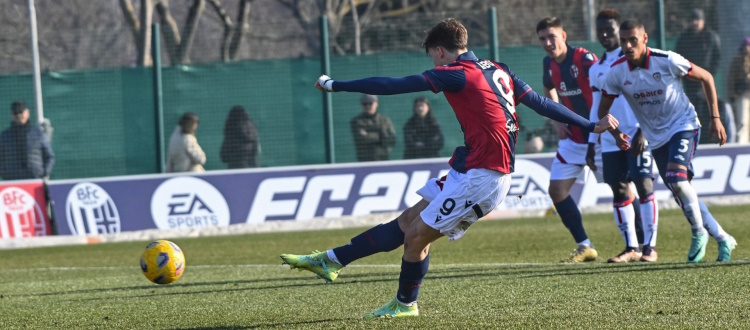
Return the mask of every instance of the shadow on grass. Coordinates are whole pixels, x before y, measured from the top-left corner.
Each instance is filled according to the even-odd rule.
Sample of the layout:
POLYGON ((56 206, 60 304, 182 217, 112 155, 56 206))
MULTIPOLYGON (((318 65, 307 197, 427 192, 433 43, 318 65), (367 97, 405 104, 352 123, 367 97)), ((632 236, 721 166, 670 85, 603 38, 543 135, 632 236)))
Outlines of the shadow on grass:
MULTIPOLYGON (((45 296, 116 292, 136 290, 151 290, 145 294, 121 296, 117 299, 135 299, 159 296, 192 295, 279 289, 309 287, 327 285, 339 287, 344 286, 372 283, 391 282, 397 283, 399 271, 393 268, 375 273, 357 274, 345 274, 335 283, 327 284, 322 279, 317 279, 311 274, 310 278, 291 277, 229 281, 219 281, 179 284, 164 286, 149 285, 98 289, 64 291, 51 293, 33 294, 27 296, 45 296), (195 290, 180 292, 175 292, 175 288, 198 288, 218 285, 226 288, 212 288, 205 290, 195 290), (258 283, 265 285, 248 287, 242 285, 258 283), (275 282, 283 282, 276 285, 268 285, 275 282)), ((464 269, 458 268, 442 268, 430 270, 426 279, 431 280, 471 278, 483 279, 507 276, 514 276, 518 278, 539 278, 565 276, 582 276, 636 272, 675 271, 689 269, 708 269, 720 267, 734 267, 750 265, 747 260, 728 263, 717 263, 688 264, 681 262, 647 264, 643 263, 619 264, 614 265, 601 263, 589 264, 573 264, 549 265, 529 267, 503 267, 489 266, 485 268, 464 269)), ((86 301, 109 300, 113 298, 110 294, 105 297, 96 297, 73 299, 65 299, 69 301, 86 301)))
POLYGON ((298 321, 283 322, 271 323, 265 323, 252 325, 242 326, 229 326, 207 327, 179 328, 174 328, 174 330, 205 330, 214 329, 219 330, 242 329, 255 329, 260 328, 275 327, 288 328, 294 326, 314 325, 318 324, 331 322, 344 321, 349 320, 342 318, 340 319, 324 319, 320 320, 298 321))

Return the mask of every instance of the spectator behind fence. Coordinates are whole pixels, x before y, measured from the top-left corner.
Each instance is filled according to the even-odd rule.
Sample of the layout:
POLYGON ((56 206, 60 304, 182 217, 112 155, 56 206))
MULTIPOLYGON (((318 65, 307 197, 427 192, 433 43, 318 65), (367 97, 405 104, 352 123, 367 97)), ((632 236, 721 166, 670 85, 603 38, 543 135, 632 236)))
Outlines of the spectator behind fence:
POLYGON ((374 95, 363 94, 360 100, 362 108, 362 113, 351 120, 351 128, 354 139, 358 161, 368 161, 389 160, 391 151, 396 142, 395 129, 390 119, 377 113, 378 103, 378 98, 374 95))
POLYGON ((413 105, 413 115, 403 127, 405 146, 404 159, 431 158, 439 157, 439 151, 443 148, 444 140, 439 125, 436 119, 432 114, 429 102, 426 98, 420 96, 415 99, 413 105))
POLYGON ((746 143, 750 142, 750 37, 744 39, 742 44, 737 54, 732 61, 729 72, 727 84, 727 94, 730 102, 732 103, 735 116, 735 120, 737 132, 737 143, 746 143))
POLYGON ((224 128, 224 139, 221 148, 220 155, 222 162, 226 163, 229 169, 246 168, 251 168, 258 167, 257 157, 260 152, 259 138, 257 129, 244 107, 237 105, 232 108, 226 120, 224 128))
POLYGON ((11 104, 12 120, 9 128, 0 133, 0 177, 5 180, 37 179, 49 177, 55 162, 55 156, 48 138, 38 125, 29 123, 29 110, 26 104, 20 101, 16 101, 11 104))
POLYGON ((198 117, 193 113, 189 112, 184 114, 180 119, 177 126, 171 135, 169 145, 167 157, 167 172, 205 172, 203 165, 206 161, 206 155, 198 143, 195 133, 199 122, 198 117))
MULTIPOLYGON (((716 76, 720 58, 720 38, 718 34, 709 28, 705 26, 705 17, 703 9, 692 9, 688 19, 688 28, 678 37, 675 48, 675 52, 682 55, 688 60, 716 76)), ((683 79, 684 90, 690 101, 696 109, 700 122, 706 125, 710 122, 709 110, 707 104, 703 91, 701 83, 687 79, 683 79)), ((707 129, 701 136, 700 143, 711 143, 707 129)))

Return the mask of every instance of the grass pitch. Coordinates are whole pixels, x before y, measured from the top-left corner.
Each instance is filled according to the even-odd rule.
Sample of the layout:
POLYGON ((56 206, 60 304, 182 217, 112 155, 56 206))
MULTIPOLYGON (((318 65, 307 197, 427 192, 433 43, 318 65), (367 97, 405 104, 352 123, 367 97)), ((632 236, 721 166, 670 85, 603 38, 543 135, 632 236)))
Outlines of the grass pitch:
POLYGON ((420 291, 420 318, 364 321, 361 317, 394 297, 400 268, 400 250, 360 260, 343 270, 335 284, 325 284, 310 273, 293 271, 280 264, 279 253, 308 253, 314 249, 327 249, 347 242, 363 229, 268 234, 172 240, 186 252, 187 271, 177 283, 161 286, 151 283, 141 274, 138 260, 147 242, 125 243, 0 251, 0 329, 332 329, 485 329, 489 328, 510 329, 642 329, 681 328, 734 329, 747 328, 750 315, 750 227, 747 223, 750 206, 712 207, 714 215, 739 244, 730 263, 716 263, 717 244, 710 240, 705 261, 693 266, 685 263, 690 242, 690 227, 678 211, 662 211, 658 237, 659 263, 610 265, 605 260, 621 251, 623 244, 610 214, 588 215, 583 218, 588 232, 601 256, 598 262, 581 265, 558 264, 576 246, 557 217, 502 221, 485 221, 475 224, 463 238, 452 243, 443 238, 433 245, 430 270, 420 291))

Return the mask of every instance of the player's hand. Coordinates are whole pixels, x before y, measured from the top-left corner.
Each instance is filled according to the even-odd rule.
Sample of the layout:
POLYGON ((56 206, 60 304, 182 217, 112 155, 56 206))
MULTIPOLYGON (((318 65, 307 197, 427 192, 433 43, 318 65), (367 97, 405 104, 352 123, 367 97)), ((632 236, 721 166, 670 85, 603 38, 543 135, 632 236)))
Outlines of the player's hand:
POLYGON ((619 126, 619 122, 615 117, 610 114, 609 114, 598 121, 596 124, 593 132, 596 133, 602 133, 606 131, 615 129, 619 126))
POLYGON ((632 145, 631 147, 633 155, 636 157, 640 156, 645 150, 646 146, 647 148, 648 143, 646 139, 643 135, 640 129, 639 129, 636 134, 633 138, 632 141, 632 145))
POLYGON ((315 88, 320 89, 318 90, 329 92, 333 92, 332 85, 333 81, 329 76, 325 75, 321 75, 317 80, 315 84, 315 88))
POLYGON ((727 139, 725 128, 721 122, 720 118, 712 118, 709 127, 709 136, 712 138, 716 137, 720 146, 726 143, 727 139))
POLYGON ((588 166, 592 171, 596 171, 597 167, 595 163, 595 145, 597 145, 593 143, 589 143, 588 146, 587 153, 585 159, 588 166))
POLYGON ((617 146, 622 150, 627 150, 631 148, 630 144, 628 141, 631 137, 627 134, 617 131, 618 132, 613 132, 613 135, 615 138, 617 146))
POLYGON ((569 129, 566 124, 554 121, 553 124, 558 137, 560 140, 568 138, 571 134, 569 129))

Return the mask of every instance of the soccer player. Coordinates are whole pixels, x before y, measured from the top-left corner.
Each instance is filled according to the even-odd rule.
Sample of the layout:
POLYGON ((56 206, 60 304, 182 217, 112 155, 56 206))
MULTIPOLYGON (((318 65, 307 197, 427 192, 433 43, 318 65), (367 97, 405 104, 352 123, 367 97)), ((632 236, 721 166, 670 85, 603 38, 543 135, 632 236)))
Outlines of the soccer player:
MULTIPOLYGON (((540 44, 547 54, 543 61, 543 80, 545 95, 555 101, 564 104, 570 111, 585 117, 589 116, 593 98, 589 80, 589 68, 597 62, 597 56, 582 47, 572 47, 566 43, 567 35, 560 20, 555 17, 547 17, 538 22, 536 29, 540 44)), ((589 132, 578 127, 555 123, 559 139, 557 153, 551 167, 548 192, 563 223, 575 240, 577 247, 564 262, 587 262, 596 260, 598 254, 584 229, 581 213, 576 203, 570 195, 570 190, 578 178, 583 178, 587 171, 586 166, 589 132)), ((599 180, 600 172, 594 172, 599 180)))
MULTIPOLYGON (((734 238, 725 232, 698 198, 690 182, 692 175, 691 161, 700 136, 700 125, 694 108, 682 88, 682 78, 699 81, 703 87, 710 110, 709 136, 717 138, 720 145, 726 143, 726 134, 720 119, 713 76, 706 70, 693 64, 677 53, 647 47, 648 36, 642 24, 636 20, 622 22, 620 29, 620 42, 625 56, 614 62, 603 84, 601 101, 598 111, 599 117, 608 115, 615 98, 622 94, 630 106, 640 125, 641 132, 649 142, 659 173, 681 207, 692 229, 692 239, 687 261, 695 264, 704 258, 709 233, 717 240, 719 248, 718 261, 729 261, 736 242, 734 238)), ((612 133, 619 147, 626 150, 631 147, 628 134, 616 129, 612 133)))
MULTIPOLYGON (((595 145, 601 136, 602 167, 604 180, 612 189, 615 221, 625 243, 625 250, 617 256, 610 258, 607 262, 616 263, 635 261, 654 262, 658 259, 655 249, 658 224, 658 206, 654 199, 652 161, 650 150, 628 103, 621 97, 614 101, 610 111, 619 121, 618 129, 632 137, 633 151, 620 150, 611 134, 590 134, 586 160, 589 167, 595 170, 595 145), (634 183, 640 197, 640 210, 643 232, 643 248, 641 253, 636 232, 637 221, 629 181, 634 183)), ((620 45, 619 34, 619 13, 613 9, 604 9, 597 14, 596 21, 597 38, 606 51, 598 62, 589 69, 590 83, 593 94, 593 100, 591 110, 591 119, 596 120, 598 116, 598 108, 601 98, 602 84, 612 64, 623 55, 620 45)))
POLYGON ((404 248, 398 290, 395 298, 373 312, 366 314, 365 318, 418 316, 417 297, 423 279, 428 271, 430 243, 443 236, 453 240, 459 239, 472 224, 499 205, 508 192, 513 171, 517 130, 515 107, 520 102, 546 117, 582 127, 587 131, 602 132, 618 125, 612 116, 605 116, 598 123, 594 123, 537 94, 505 65, 476 57, 467 47, 467 31, 459 21, 450 18, 441 21, 428 32, 422 44, 436 67, 421 74, 400 78, 374 77, 348 81, 335 81, 323 74, 314 86, 329 93, 342 91, 384 95, 425 91, 442 92, 451 106, 463 130, 465 146, 457 147, 449 163, 451 168, 447 176, 430 180, 417 192, 424 198, 403 212, 397 219, 374 227, 351 239, 349 243, 327 251, 304 255, 281 254, 281 260, 292 267, 311 271, 327 281, 336 280, 339 270, 355 260, 377 253, 394 250, 403 244, 404 248))

